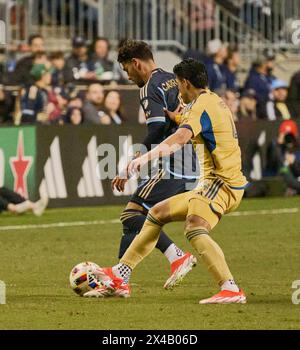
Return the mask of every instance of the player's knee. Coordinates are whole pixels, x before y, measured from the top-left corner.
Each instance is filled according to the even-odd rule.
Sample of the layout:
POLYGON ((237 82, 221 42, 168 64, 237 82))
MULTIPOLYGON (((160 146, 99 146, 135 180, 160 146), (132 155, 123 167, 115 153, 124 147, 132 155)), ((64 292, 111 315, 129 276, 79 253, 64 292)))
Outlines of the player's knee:
POLYGON ((144 215, 142 211, 130 209, 125 209, 120 216, 120 220, 123 225, 127 223, 128 220, 133 218, 139 215, 144 215))
POLYGON ((189 215, 186 220, 185 231, 187 232, 197 227, 201 227, 205 228, 208 232, 212 229, 211 228, 209 224, 206 220, 199 216, 195 215, 189 215))
POLYGON ((168 222, 168 217, 167 219, 166 213, 164 209, 160 204, 156 204, 156 205, 152 207, 149 211, 149 214, 155 218, 155 219, 164 224, 168 222))

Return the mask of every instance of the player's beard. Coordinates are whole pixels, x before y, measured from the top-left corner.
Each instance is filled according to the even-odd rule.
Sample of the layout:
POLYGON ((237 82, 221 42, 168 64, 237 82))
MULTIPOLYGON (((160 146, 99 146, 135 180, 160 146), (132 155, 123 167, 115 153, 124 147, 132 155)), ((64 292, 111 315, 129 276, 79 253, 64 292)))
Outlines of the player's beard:
POLYGON ((187 104, 191 102, 186 94, 181 94, 181 98, 185 105, 186 104, 187 104))
POLYGON ((140 80, 136 82, 136 85, 140 88, 144 87, 145 83, 141 80, 140 80))

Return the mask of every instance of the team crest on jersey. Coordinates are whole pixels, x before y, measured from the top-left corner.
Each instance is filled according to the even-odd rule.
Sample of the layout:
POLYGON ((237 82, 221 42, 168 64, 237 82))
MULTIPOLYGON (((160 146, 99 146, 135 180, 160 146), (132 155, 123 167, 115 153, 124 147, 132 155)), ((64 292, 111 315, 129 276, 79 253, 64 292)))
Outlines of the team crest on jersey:
POLYGON ((144 109, 146 110, 149 104, 148 99, 144 99, 142 102, 144 109))

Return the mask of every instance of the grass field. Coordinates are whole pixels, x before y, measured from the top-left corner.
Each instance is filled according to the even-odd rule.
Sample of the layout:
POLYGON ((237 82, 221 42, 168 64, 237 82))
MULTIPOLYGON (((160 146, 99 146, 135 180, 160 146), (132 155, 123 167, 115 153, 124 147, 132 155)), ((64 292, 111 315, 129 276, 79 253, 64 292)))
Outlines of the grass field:
MULTIPOLYGON (((0 215, 0 279, 7 283, 7 305, 0 305, 0 329, 300 329, 300 306, 291 303, 292 282, 300 279, 300 230, 300 198, 286 199, 244 200, 239 209, 244 215, 224 217, 213 233, 213 237, 219 242, 223 249, 236 280, 248 295, 248 305, 198 305, 199 298, 207 297, 217 291, 215 284, 200 264, 189 274, 182 285, 172 292, 164 291, 162 286, 169 273, 169 266, 164 256, 157 251, 153 252, 135 271, 132 279, 133 291, 131 299, 86 299, 76 296, 68 285, 69 272, 74 265, 85 260, 93 261, 103 266, 115 263, 122 226, 116 221, 110 224, 104 221, 118 218, 122 207, 107 207, 54 209, 48 210, 42 218, 37 218, 29 214, 17 217, 6 214, 0 215), (91 221, 105 220, 97 224, 87 223, 81 226, 58 227, 55 223, 64 222, 91 221), (48 224, 44 227, 27 226, 20 229, 6 226, 48 224), (271 209, 291 208, 281 215, 271 209)), ((166 230, 175 241, 186 250, 190 248, 183 235, 183 223, 167 225, 166 230)))

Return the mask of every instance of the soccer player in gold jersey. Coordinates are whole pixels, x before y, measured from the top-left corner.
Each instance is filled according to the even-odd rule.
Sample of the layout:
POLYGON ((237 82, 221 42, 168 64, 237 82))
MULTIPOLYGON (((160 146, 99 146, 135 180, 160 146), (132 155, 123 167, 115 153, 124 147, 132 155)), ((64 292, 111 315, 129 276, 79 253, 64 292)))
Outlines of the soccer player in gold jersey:
MULTIPOLYGON (((147 153, 131 162, 128 168, 128 174, 139 172, 140 168, 155 158, 168 156, 182 147, 191 140, 195 147, 201 162, 200 166, 202 171, 198 187, 191 191, 174 196, 157 204, 149 210, 146 221, 140 233, 134 240, 118 264, 111 268, 102 268, 95 272, 103 283, 105 287, 89 292, 85 296, 99 296, 116 295, 125 297, 130 296, 129 278, 133 269, 154 249, 163 225, 172 221, 186 221, 185 232, 186 237, 197 252, 205 266, 220 287, 220 292, 210 298, 201 300, 199 304, 211 304, 246 303, 246 297, 243 291, 236 284, 226 262, 223 252, 217 243, 211 238, 210 233, 222 216, 236 209, 240 203, 243 196, 244 190, 248 183, 241 170, 241 154, 236 131, 231 112, 221 98, 207 88, 208 77, 204 64, 188 58, 175 66, 174 71, 180 92, 183 100, 187 105, 180 116, 173 112, 166 111, 172 119, 178 121, 179 129, 156 147, 147 153)), ((174 276, 177 284, 181 276, 174 276)))

